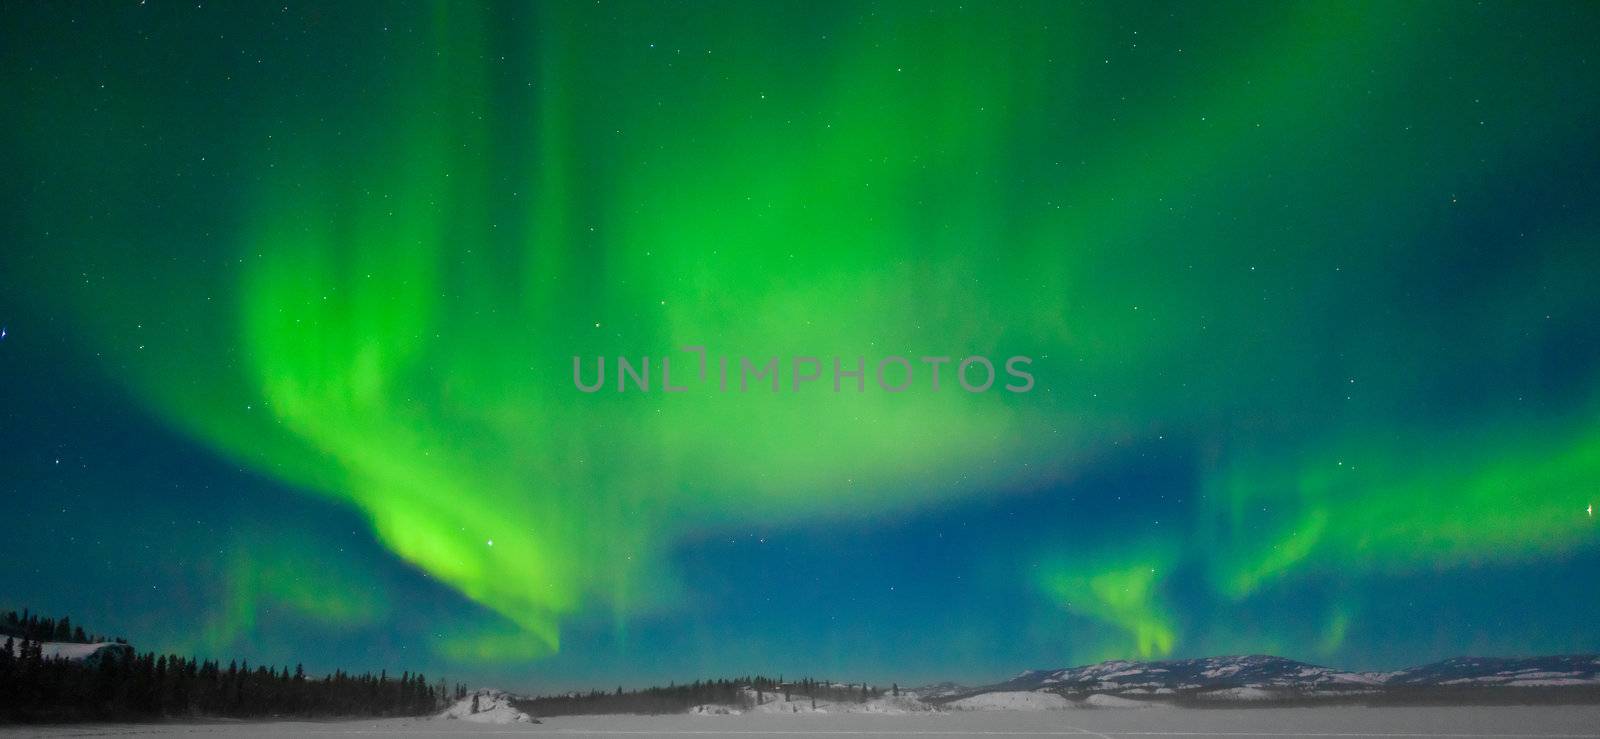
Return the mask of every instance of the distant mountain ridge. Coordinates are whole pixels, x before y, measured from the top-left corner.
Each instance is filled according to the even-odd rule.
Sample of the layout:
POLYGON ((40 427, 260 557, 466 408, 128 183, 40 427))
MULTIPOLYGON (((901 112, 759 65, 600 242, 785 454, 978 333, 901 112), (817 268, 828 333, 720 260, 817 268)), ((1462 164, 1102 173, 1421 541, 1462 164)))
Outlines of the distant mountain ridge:
POLYGON ((1408 669, 1393 674, 1386 683, 1392 685, 1456 685, 1467 684, 1536 687, 1571 685, 1600 684, 1600 655, 1561 655, 1529 658, 1501 658, 1467 657, 1455 658, 1408 669))
POLYGON ((1109 695, 1258 701, 1306 698, 1408 694, 1488 688, 1520 688, 1591 689, 1600 694, 1600 655, 1566 655, 1520 658, 1461 657, 1391 672, 1347 671, 1270 655, 1241 655, 1165 661, 1116 660, 1069 668, 1025 671, 1004 682, 965 690, 946 685, 924 698, 943 703, 990 693, 1051 692, 1069 696, 1109 695))
POLYGON ((1383 683, 1386 678, 1378 673, 1348 672, 1269 655, 1246 655, 1167 661, 1146 662, 1118 660, 1065 669, 1027 671, 993 688, 997 690, 1031 690, 1050 687, 1064 687, 1105 690, 1123 690, 1136 688, 1172 690, 1241 687, 1340 687, 1361 688, 1383 683))

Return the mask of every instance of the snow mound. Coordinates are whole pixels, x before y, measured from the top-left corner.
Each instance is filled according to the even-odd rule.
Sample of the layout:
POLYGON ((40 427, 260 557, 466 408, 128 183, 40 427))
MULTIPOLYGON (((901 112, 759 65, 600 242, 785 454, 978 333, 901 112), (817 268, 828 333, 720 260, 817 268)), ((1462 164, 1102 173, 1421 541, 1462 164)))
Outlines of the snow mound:
POLYGON ((731 706, 718 704, 703 704, 692 707, 688 712, 693 715, 724 715, 731 716, 744 714, 742 710, 731 706))
POLYGON ((504 725, 518 723, 539 723, 538 720, 515 708, 510 702, 517 696, 498 690, 481 690, 470 694, 439 714, 435 718, 442 719, 461 720, 476 723, 504 725), (473 711, 476 700, 477 711, 473 711))
POLYGON ((1022 710, 1026 711, 1059 710, 1072 708, 1073 704, 1061 695, 1048 692, 1020 691, 1006 691, 984 693, 950 702, 945 707, 955 710, 1022 710))
POLYGON ((870 700, 862 704, 858 704, 855 712, 862 713, 889 714, 901 714, 932 711, 932 707, 923 701, 914 693, 903 690, 899 696, 886 695, 870 700))

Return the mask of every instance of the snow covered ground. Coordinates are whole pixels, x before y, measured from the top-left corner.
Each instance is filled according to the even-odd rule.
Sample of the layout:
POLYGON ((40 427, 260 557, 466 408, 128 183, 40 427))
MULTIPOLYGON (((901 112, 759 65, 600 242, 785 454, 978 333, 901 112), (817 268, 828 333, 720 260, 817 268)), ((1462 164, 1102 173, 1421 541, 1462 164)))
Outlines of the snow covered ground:
POLYGON ((215 734, 234 738, 356 735, 363 736, 479 736, 516 734, 570 736, 669 736, 762 737, 855 736, 892 737, 1025 736, 1133 737, 1166 734, 1199 737, 1251 736, 1474 737, 1600 737, 1600 706, 1516 707, 1422 707, 1366 708, 1358 707, 1120 710, 1103 708, 835 714, 753 713, 738 715, 602 716, 550 717, 539 723, 489 724, 437 718, 339 722, 205 723, 39 727, 0 727, 0 736, 166 736, 215 734))

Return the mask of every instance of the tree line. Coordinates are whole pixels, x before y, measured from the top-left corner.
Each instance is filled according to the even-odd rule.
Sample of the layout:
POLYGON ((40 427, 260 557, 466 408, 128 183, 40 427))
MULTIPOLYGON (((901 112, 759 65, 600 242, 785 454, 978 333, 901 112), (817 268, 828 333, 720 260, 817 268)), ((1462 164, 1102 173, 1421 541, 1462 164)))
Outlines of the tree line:
MULTIPOLYGON (((250 666, 248 662, 232 661, 225 667, 217 660, 201 660, 174 654, 139 653, 119 639, 83 658, 50 657, 42 640, 7 634, 0 642, 0 722, 48 722, 94 720, 146 720, 189 717, 296 718, 412 716, 437 712, 449 701, 466 696, 464 684, 449 688, 443 681, 430 685, 424 675, 405 672, 396 680, 385 672, 354 674, 338 671, 320 678, 306 675, 303 667, 250 666)), ((5 624, 38 624, 30 634, 42 634, 48 621, 52 637, 68 622, 31 617, 5 620, 5 624)))
MULTIPOLYGON (((733 679, 700 680, 680 685, 676 683, 625 692, 620 685, 613 691, 596 690, 535 697, 512 702, 518 709, 536 716, 583 715, 628 713, 637 714, 659 714, 682 713, 700 705, 723 705, 746 709, 781 698, 788 703, 796 699, 809 700, 812 708, 831 703, 860 703, 884 695, 886 690, 863 683, 839 683, 809 679, 789 681, 762 676, 747 676, 733 679)), ((897 696, 900 690, 896 684, 891 690, 897 696)))
POLYGON ((0 617, 0 637, 7 636, 25 640, 83 643, 96 643, 109 641, 103 637, 86 633, 81 626, 74 626, 66 616, 58 620, 29 613, 26 609, 20 615, 14 611, 10 611, 0 617))

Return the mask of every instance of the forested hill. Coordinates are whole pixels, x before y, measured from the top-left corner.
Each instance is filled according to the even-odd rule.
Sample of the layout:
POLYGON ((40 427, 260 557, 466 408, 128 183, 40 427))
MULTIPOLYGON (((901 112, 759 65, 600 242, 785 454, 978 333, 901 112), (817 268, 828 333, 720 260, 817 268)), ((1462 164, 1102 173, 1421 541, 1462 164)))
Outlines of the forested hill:
POLYGON ((541 717, 565 715, 610 714, 659 714, 682 713, 707 705, 746 711, 779 700, 785 705, 793 704, 796 712, 800 712, 800 704, 808 704, 813 711, 820 704, 838 709, 843 705, 860 705, 888 695, 898 698, 902 692, 897 684, 884 688, 861 683, 841 683, 808 679, 788 681, 761 676, 747 676, 733 679, 704 680, 625 692, 620 686, 614 691, 575 692, 514 700, 513 704, 519 709, 541 717))
POLYGON ((243 661, 222 662, 172 654, 140 653, 122 641, 91 637, 68 620, 11 613, 0 619, 0 722, 48 722, 102 720, 148 720, 191 717, 263 718, 291 717, 306 718, 409 716, 433 713, 465 692, 465 686, 448 687, 442 680, 430 685, 425 675, 403 672, 397 679, 386 672, 355 674, 339 671, 320 677, 307 676, 300 666, 251 665, 243 661))

